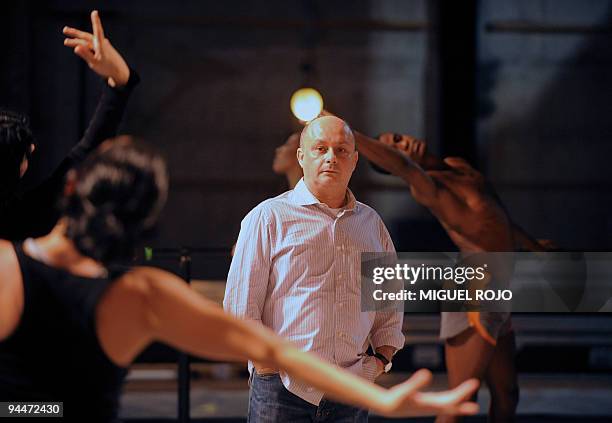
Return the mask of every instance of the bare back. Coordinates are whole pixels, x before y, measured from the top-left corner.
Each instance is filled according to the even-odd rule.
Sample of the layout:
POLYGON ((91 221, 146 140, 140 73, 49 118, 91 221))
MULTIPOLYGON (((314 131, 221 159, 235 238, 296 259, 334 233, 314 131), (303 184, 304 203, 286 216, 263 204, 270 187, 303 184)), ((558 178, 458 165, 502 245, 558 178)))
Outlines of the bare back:
POLYGON ((473 169, 457 171, 457 169, 438 171, 427 171, 427 173, 436 183, 439 193, 436 201, 428 205, 433 214, 437 217, 453 241, 461 251, 513 251, 514 245, 511 223, 505 211, 486 184, 482 175, 473 169))

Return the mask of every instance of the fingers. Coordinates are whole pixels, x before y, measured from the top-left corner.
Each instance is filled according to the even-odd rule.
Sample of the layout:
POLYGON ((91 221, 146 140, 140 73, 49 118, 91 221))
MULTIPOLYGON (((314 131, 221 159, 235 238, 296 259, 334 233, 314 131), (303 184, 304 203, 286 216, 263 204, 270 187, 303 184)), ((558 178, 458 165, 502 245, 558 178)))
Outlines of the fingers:
POLYGON ((76 54, 88 63, 89 66, 92 67, 96 60, 94 55, 90 49, 81 45, 79 45, 74 48, 75 55, 76 54))
POLYGON ((417 372, 409 379, 405 382, 390 389, 391 399, 391 406, 389 415, 399 416, 418 415, 444 414, 457 415, 471 415, 477 413, 479 409, 478 403, 466 400, 471 397, 479 386, 479 381, 476 379, 471 379, 463 383, 454 389, 441 392, 419 392, 423 387, 431 382, 432 376, 428 370, 422 369, 417 372))
POLYGON ((479 406, 477 403, 473 402, 469 401, 471 402, 466 402, 462 403, 455 409, 453 414, 462 415, 472 415, 477 414, 479 410, 479 406))
POLYGON ((64 40, 64 45, 68 47, 72 48, 76 47, 80 45, 88 49, 93 49, 92 43, 82 39, 80 39, 68 38, 64 40))
POLYGON ((407 380, 401 384, 396 387, 402 394, 406 394, 411 392, 415 392, 421 389, 430 383, 432 379, 432 375, 430 371, 426 369, 421 369, 416 372, 407 380))
POLYGON ((464 382, 455 388, 453 389, 440 392, 420 392, 415 394, 415 400, 424 404, 436 405, 442 407, 449 406, 453 406, 465 400, 473 395, 479 385, 479 381, 476 379, 471 379, 464 382))
POLYGON ((459 400, 465 400, 473 395, 479 387, 480 383, 478 379, 473 378, 464 382, 449 392, 451 393, 450 397, 459 400))
POLYGON ((464 159, 459 157, 448 157, 444 159, 444 161, 447 165, 453 168, 459 168, 472 169, 471 165, 464 159))
POLYGON ((91 11, 91 19, 93 31, 93 43, 95 55, 98 58, 101 54, 100 50, 100 46, 104 38, 104 33, 101 21, 97 10, 91 11))
POLYGON ((85 40, 91 42, 93 39, 93 35, 90 33, 76 29, 71 27, 65 26, 62 31, 64 35, 74 38, 85 40))
POLYGON ((447 415, 472 415, 477 414, 480 408, 478 403, 471 401, 466 401, 454 405, 445 407, 437 411, 438 414, 447 415))
POLYGON ((94 32, 94 37, 98 37, 101 41, 105 37, 103 28, 99 14, 98 10, 94 10, 91 14, 92 27, 94 32))
POLYGON ((392 146, 394 145, 394 139, 393 141, 394 135, 393 133, 384 133, 378 136, 379 141, 387 145, 392 146))

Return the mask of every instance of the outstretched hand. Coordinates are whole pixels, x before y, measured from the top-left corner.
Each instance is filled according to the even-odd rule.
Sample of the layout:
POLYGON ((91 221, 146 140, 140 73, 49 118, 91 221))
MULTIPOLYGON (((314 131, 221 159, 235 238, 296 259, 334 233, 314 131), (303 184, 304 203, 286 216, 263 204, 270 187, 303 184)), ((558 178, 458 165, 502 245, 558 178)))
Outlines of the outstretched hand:
POLYGON ((387 398, 382 411, 386 416, 410 416, 448 414, 459 415, 472 415, 477 413, 479 408, 477 404, 467 400, 474 394, 480 383, 475 379, 470 379, 453 389, 439 392, 421 392, 420 390, 431 382, 432 376, 428 370, 419 370, 408 380, 389 389, 387 398))
POLYGON ((108 84, 113 87, 122 86, 128 83, 130 74, 130 70, 127 64, 123 58, 111 44, 109 40, 105 36, 101 21, 98 12, 94 10, 91 13, 91 18, 93 34, 73 28, 67 26, 63 28, 63 34, 69 37, 64 40, 64 45, 74 49, 74 53, 83 59, 93 71, 102 77, 107 79, 108 84))

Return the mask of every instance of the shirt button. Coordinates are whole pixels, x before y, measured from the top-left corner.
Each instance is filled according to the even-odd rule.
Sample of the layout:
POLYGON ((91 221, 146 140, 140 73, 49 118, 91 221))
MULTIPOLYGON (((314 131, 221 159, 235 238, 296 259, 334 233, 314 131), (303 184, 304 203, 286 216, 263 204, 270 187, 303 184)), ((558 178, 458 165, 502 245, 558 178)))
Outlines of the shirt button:
POLYGON ((311 387, 309 387, 305 390, 310 393, 311 392, 313 391, 313 388, 311 387))

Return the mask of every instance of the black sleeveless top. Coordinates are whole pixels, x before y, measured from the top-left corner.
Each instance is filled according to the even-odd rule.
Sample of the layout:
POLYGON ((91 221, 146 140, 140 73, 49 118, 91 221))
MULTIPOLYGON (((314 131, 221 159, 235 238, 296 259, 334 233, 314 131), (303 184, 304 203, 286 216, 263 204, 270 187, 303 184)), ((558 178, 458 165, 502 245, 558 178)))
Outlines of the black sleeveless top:
POLYGON ((103 294, 112 283, 111 279, 98 279, 75 276, 63 270, 51 267, 26 255, 21 244, 14 244, 22 275, 24 291, 24 309, 19 325, 10 337, 0 343, 0 401, 62 401, 64 405, 64 421, 95 422, 117 422, 119 398, 127 370, 119 367, 111 362, 102 350, 95 333, 95 309, 103 294))

